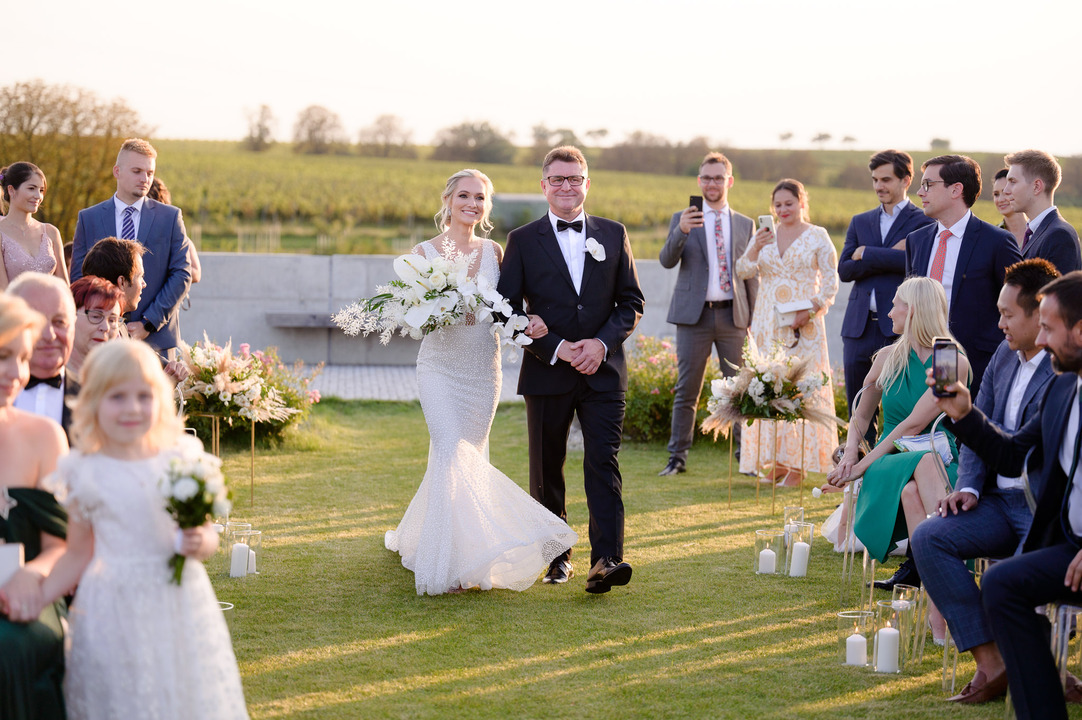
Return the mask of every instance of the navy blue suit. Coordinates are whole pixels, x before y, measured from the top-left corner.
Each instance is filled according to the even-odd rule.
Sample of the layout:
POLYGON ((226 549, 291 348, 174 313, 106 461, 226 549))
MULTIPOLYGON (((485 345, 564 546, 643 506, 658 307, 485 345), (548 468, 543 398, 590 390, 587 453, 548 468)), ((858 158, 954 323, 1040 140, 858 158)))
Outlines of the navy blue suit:
MULTIPOLYGON (((1002 332, 998 329, 999 315, 997 303, 1003 283, 1006 267, 1022 260, 1015 238, 1008 232, 971 215, 963 234, 954 274, 949 312, 949 330, 963 346, 973 372, 971 391, 977 397, 984 371, 1002 339, 1002 332)), ((934 223, 914 231, 906 239, 906 276, 927 276, 938 225, 934 223)))
MULTIPOLYGON (((982 607, 978 588, 965 564, 966 560, 979 557, 1003 558, 1014 555, 1029 528, 1032 516, 1021 489, 998 489, 996 470, 986 466, 972 449, 963 446, 960 453, 960 465, 956 490, 973 489, 979 497, 977 506, 968 511, 933 517, 917 526, 911 541, 915 561, 929 594, 946 619, 959 649, 965 651, 992 640, 992 632, 982 607)), ((985 381, 974 405, 998 427, 1003 427, 1010 395, 1021 364, 1017 352, 1010 350, 1005 340, 993 356, 985 372, 985 381)), ((1038 415, 1047 386, 1055 375, 1047 352, 1025 387, 1017 420, 1017 428, 1038 415)))
POLYGON ((1027 452, 1033 448, 1029 476, 1036 503, 1033 521, 1022 543, 1022 554, 995 564, 982 578, 981 599, 996 642, 1005 661, 1011 694, 1019 720, 1033 719, 1066 720, 1067 713, 1058 674, 1049 646, 1047 620, 1033 611, 1036 606, 1055 601, 1082 602, 1082 593, 1073 592, 1063 584, 1067 568, 1078 551, 1078 539, 1065 536, 1059 512, 1070 483, 1058 459, 1062 442, 1074 442, 1075 437, 1065 438, 1066 425, 1076 398, 1077 374, 1064 373, 1052 380, 1043 399, 1040 413, 1012 435, 995 426, 978 410, 951 424, 959 439, 974 449, 990 467, 1005 475, 1020 475, 1027 452))
POLYGON ((1080 248, 1078 235, 1074 228, 1062 218, 1057 209, 1053 208, 1034 231, 1022 253, 1023 258, 1042 258, 1052 263, 1061 274, 1082 269, 1082 252, 1080 248))
MULTIPOLYGON (((882 237, 880 223, 882 206, 854 216, 849 225, 837 269, 842 282, 854 282, 850 293, 841 329, 843 341, 843 363, 848 404, 852 416, 854 395, 860 390, 872 364, 872 355, 895 339, 889 314, 894 295, 906 272, 906 252, 892 247, 913 231, 933 221, 918 207, 909 201, 900 209, 886 237, 882 237), (879 323, 870 322, 870 300, 874 293, 879 323), (861 259, 855 261, 852 257, 858 247, 864 247, 861 259)), ((875 428, 873 423, 869 428, 873 445, 875 428)))
MULTIPOLYGON (((146 198, 140 213, 137 241, 148 250, 143 256, 146 287, 143 291, 138 307, 131 313, 131 321, 148 322, 156 328, 145 340, 151 346, 162 351, 176 347, 180 337, 179 322, 179 307, 191 284, 190 268, 187 251, 188 247, 180 209, 146 198)), ((82 276, 82 266, 88 249, 104 237, 119 237, 121 233, 117 226, 114 200, 111 196, 106 201, 80 211, 74 236, 71 275, 73 282, 82 276)))

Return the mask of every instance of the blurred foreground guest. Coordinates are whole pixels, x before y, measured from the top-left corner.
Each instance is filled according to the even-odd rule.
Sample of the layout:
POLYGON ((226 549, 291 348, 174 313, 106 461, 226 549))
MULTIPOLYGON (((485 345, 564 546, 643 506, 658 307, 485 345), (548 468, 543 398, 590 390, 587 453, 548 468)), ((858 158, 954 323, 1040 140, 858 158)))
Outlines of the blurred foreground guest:
POLYGON ((122 291, 110 282, 99 277, 91 276, 84 276, 72 284, 71 288, 76 310, 76 319, 74 325, 73 349, 67 365, 67 372, 71 373, 73 378, 79 378, 82 366, 91 349, 105 342, 119 338, 124 331, 121 304, 124 298, 122 291))
POLYGON ((1004 160, 1009 165, 1004 195, 1015 212, 1024 214, 1028 219, 1022 247, 1023 258, 1039 257, 1050 261, 1061 274, 1082 269, 1082 251, 1080 251, 1078 234, 1073 227, 1062 218, 1054 204, 1054 192, 1060 183, 1062 175, 1060 166, 1053 156, 1039 150, 1024 150, 1004 156, 1004 160))
POLYGON ((67 265, 58 259, 63 256, 63 245, 58 229, 52 225, 35 220, 32 216, 39 208, 44 198, 47 187, 45 176, 36 165, 26 162, 18 162, 0 170, 4 216, 0 220, 0 291, 20 274, 27 271, 35 271, 55 275, 67 284, 68 278, 67 265))
POLYGON ((1009 199, 1003 194, 1007 183, 1008 168, 1001 168, 995 175, 993 187, 993 201, 997 209, 1003 217, 1002 222, 997 226, 1010 232, 1016 239, 1020 252, 1023 244, 1027 225, 1027 219, 1024 212, 1015 212, 1009 199))
POLYGON ((135 310, 140 303, 141 297, 146 285, 142 257, 147 248, 131 240, 124 240, 113 237, 107 237, 98 241, 87 253, 81 267, 80 276, 94 276, 104 279, 117 286, 123 294, 122 313, 127 314, 135 310))

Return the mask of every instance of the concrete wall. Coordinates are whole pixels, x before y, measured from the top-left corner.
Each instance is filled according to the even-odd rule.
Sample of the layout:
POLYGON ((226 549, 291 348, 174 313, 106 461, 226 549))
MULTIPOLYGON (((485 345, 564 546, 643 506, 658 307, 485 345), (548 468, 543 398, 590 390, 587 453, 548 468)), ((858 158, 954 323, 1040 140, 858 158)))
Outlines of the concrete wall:
MULTIPOLYGON (((201 252, 202 282, 192 287, 190 308, 181 314, 182 335, 190 344, 202 338, 204 328, 211 339, 222 344, 231 338, 236 345, 247 341, 254 349, 275 345, 287 362, 298 358, 308 363, 324 362, 337 365, 414 365, 419 342, 396 337, 386 346, 381 346, 377 336, 351 338, 335 328, 271 328, 266 313, 283 312, 330 314, 360 297, 373 295, 376 286, 393 278, 393 256, 373 255, 336 255, 246 254, 201 252)), ((647 307, 637 332, 660 337, 675 335, 675 327, 665 321, 677 270, 663 269, 656 260, 639 259, 637 265, 647 307)), ((850 285, 843 284, 834 309, 826 317, 832 363, 840 366, 842 355, 838 332, 850 285)))

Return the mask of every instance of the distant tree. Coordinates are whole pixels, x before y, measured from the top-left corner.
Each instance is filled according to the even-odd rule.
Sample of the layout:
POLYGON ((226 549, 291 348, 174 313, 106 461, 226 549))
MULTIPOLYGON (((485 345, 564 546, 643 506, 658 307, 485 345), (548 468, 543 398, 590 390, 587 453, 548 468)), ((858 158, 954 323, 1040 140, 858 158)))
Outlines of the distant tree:
POLYGON ((435 160, 452 160, 477 163, 510 164, 514 159, 515 149, 509 137, 501 133, 487 122, 475 123, 465 122, 458 125, 442 129, 437 132, 433 142, 435 148, 431 157, 435 160))
POLYGON ((342 153, 346 152, 348 143, 340 118, 337 114, 322 106, 312 105, 301 111, 294 126, 293 135, 293 150, 298 153, 315 154, 342 153))
POLYGON ((820 149, 827 142, 832 138, 831 134, 823 132, 820 132, 813 137, 811 141, 816 144, 820 145, 820 149))
POLYGON ((930 148, 932 152, 943 153, 949 153, 951 148, 951 144, 949 139, 941 138, 933 138, 930 143, 930 148))
POLYGON ((268 105, 262 104, 258 111, 248 112, 248 123, 249 131, 242 144, 248 150, 259 152, 268 149, 273 143, 273 134, 277 121, 268 105))
POLYGON ((845 135, 842 140, 843 144, 851 146, 856 143, 857 140, 858 139, 851 135, 845 135))
POLYGON ((664 137, 641 131, 634 131, 622 141, 604 149, 597 164, 600 169, 657 173, 673 173, 672 150, 672 143, 664 137))
POLYGON ((565 128, 551 130, 542 123, 533 127, 531 131, 533 141, 528 164, 533 165, 540 164, 549 150, 556 146, 571 145, 581 148, 582 143, 572 130, 565 128))
POLYGON ((609 130, 605 128, 598 128, 596 129, 585 131, 585 136, 596 145, 599 145, 609 134, 609 130))
POLYGON ((415 158, 417 154, 416 148, 411 144, 412 132, 405 128, 403 120, 395 115, 385 114, 378 117, 372 125, 360 130, 358 152, 363 156, 378 157, 415 158))
POLYGON ((62 85, 49 85, 38 79, 0 88, 0 157, 3 165, 18 161, 29 161, 40 167, 48 180, 48 191, 36 218, 57 226, 65 242, 72 239, 78 211, 106 198, 116 189, 112 171, 120 145, 127 137, 146 137, 150 131, 123 99, 104 101, 88 90, 62 85))
POLYGON ((694 176, 698 174, 698 170, 703 157, 713 149, 705 137, 699 136, 686 143, 678 143, 673 149, 673 172, 677 174, 694 176))
POLYGON ((791 140, 793 136, 793 132, 784 132, 779 135, 779 140, 783 143, 787 143, 791 140))

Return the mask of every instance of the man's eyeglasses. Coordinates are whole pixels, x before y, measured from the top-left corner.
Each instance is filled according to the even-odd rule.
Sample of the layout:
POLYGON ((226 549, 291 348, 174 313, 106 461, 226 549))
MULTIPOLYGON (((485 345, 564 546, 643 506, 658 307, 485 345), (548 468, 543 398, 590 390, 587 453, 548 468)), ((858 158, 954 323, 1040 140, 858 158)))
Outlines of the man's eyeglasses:
POLYGON ((727 176, 723 175, 715 176, 706 176, 700 175, 698 178, 702 184, 710 184, 712 183, 720 185, 724 184, 727 180, 727 176))
POLYGON ((101 326, 105 321, 108 327, 112 329, 118 328, 122 321, 122 317, 114 314, 107 314, 103 311, 99 309, 89 309, 83 308, 87 318, 91 324, 101 326))
POLYGON ((582 185, 586 177, 582 175, 574 175, 572 176, 547 176, 546 181, 550 186, 559 187, 563 185, 566 180, 572 187, 577 187, 582 185))
POLYGON ((930 188, 932 186, 939 183, 948 184, 943 180, 922 180, 919 187, 924 191, 927 192, 930 188))

